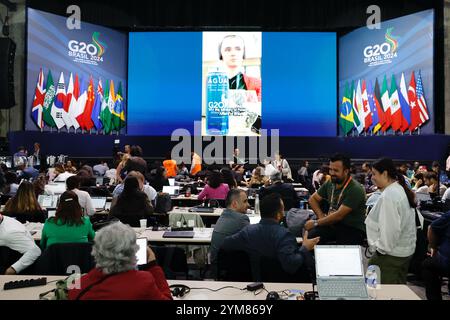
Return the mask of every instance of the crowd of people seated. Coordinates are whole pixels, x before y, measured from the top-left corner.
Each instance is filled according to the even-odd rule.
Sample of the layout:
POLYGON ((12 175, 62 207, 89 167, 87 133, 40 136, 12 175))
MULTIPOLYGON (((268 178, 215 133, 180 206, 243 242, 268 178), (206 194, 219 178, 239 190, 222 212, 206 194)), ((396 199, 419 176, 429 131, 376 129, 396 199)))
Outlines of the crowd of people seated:
MULTIPOLYGON (((129 146, 117 156, 115 164, 100 159, 93 167, 86 163, 75 163, 71 160, 51 167, 39 166, 37 173, 21 163, 12 170, 3 165, 0 170, 0 194, 9 198, 4 202, 0 217, 0 246, 6 246, 22 254, 21 258, 7 267, 4 272, 8 274, 26 273, 43 251, 55 243, 94 243, 93 254, 96 260, 96 267, 82 278, 82 289, 70 291, 71 299, 103 299, 108 298, 131 299, 170 299, 171 295, 161 269, 157 267, 152 249, 148 248, 148 264, 136 271, 136 233, 126 225, 139 228, 142 218, 154 225, 157 202, 171 179, 205 186, 198 194, 198 200, 216 199, 225 201, 226 207, 214 226, 210 249, 211 273, 215 277, 220 264, 218 257, 220 251, 242 251, 248 254, 256 280, 261 278, 261 260, 271 259, 280 264, 282 271, 301 281, 311 281, 314 276, 313 251, 316 244, 357 245, 366 247, 370 265, 378 265, 382 273, 381 284, 406 284, 410 264, 416 252, 417 232, 424 224, 416 194, 427 194, 434 199, 450 200, 446 174, 436 162, 429 166, 419 163, 395 163, 387 157, 355 166, 346 155, 335 154, 325 163, 314 166, 304 160, 295 171, 284 157, 278 152, 274 159, 266 159, 259 165, 251 166, 240 156, 239 149, 234 149, 232 162, 222 166, 203 166, 199 154, 193 153, 190 170, 183 162, 179 164, 168 156, 161 162, 147 163, 139 146, 129 146), (109 225, 95 232, 91 220, 96 211, 93 205, 89 187, 96 187, 95 177, 109 177, 112 204, 108 215, 109 225), (286 213, 300 208, 300 202, 307 202, 312 213, 303 223, 302 244, 298 245, 296 237, 286 226, 286 213), (66 191, 61 194, 54 216, 49 217, 47 211, 38 202, 39 195, 52 195, 51 183, 65 184, 66 191), (250 195, 246 188, 250 188, 259 195, 261 221, 252 225, 247 214, 250 195), (24 226, 28 222, 43 223, 42 235, 39 249, 24 226), (309 197, 302 199, 292 184, 296 180, 309 191, 309 197), (102 282, 87 292, 83 289, 97 282, 102 282), (129 283, 136 283, 134 290, 129 283), (125 283, 128 289, 121 291, 125 283), (293 172, 298 174, 294 180, 293 172)), ((450 259, 450 222, 448 213, 431 223, 428 231, 430 257, 423 257, 420 277, 424 282, 428 299, 440 299, 440 279, 449 275, 450 259)))

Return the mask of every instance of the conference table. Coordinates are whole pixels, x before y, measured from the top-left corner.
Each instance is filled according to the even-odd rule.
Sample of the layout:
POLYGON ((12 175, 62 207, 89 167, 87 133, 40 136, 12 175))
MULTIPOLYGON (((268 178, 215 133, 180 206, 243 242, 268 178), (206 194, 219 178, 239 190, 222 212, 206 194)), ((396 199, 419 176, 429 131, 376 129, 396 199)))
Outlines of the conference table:
MULTIPOLYGON (((252 300, 257 301, 266 299, 267 292, 263 290, 256 292, 252 292, 238 289, 246 288, 247 282, 198 281, 182 280, 168 280, 169 285, 182 284, 192 288, 206 288, 211 289, 193 289, 187 294, 181 298, 174 298, 174 300, 181 300, 185 301, 190 300, 252 300), (229 287, 215 292, 211 291, 219 289, 225 287, 229 287)), ((0 300, 38 300, 40 294, 55 288, 56 281, 63 280, 68 276, 40 276, 16 275, 12 276, 0 275, 0 300), (9 290, 3 289, 5 283, 7 282, 28 279, 37 279, 38 278, 47 277, 47 285, 9 290)), ((377 300, 420 300, 420 297, 415 294, 411 288, 406 285, 381 285, 377 293, 377 300)), ((312 290, 311 284, 295 283, 264 283, 265 290, 279 292, 281 297, 286 300, 297 300, 299 293, 312 290)))
MULTIPOLYGON (((210 245, 213 231, 213 228, 193 228, 194 234, 194 238, 163 238, 164 232, 168 231, 167 228, 161 228, 157 231, 152 230, 152 228, 132 228, 136 233, 137 238, 145 236, 150 244, 172 244, 195 245, 210 245)), ((41 241, 43 224, 39 223, 29 223, 25 225, 28 231, 30 231, 32 235, 34 240, 38 242, 41 241)), ((251 218, 251 222, 258 223, 256 222, 261 217, 253 215, 251 218)), ((297 243, 301 244, 303 240, 301 237, 296 237, 297 243)))

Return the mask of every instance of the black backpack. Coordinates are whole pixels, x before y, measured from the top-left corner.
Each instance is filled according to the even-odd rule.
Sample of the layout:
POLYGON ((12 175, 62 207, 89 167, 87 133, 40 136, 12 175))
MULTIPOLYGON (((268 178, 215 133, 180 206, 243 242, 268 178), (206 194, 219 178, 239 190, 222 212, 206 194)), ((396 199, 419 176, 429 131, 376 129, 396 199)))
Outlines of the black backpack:
POLYGON ((156 200, 155 211, 155 213, 166 213, 172 210, 172 203, 171 198, 169 194, 162 193, 158 193, 156 200))

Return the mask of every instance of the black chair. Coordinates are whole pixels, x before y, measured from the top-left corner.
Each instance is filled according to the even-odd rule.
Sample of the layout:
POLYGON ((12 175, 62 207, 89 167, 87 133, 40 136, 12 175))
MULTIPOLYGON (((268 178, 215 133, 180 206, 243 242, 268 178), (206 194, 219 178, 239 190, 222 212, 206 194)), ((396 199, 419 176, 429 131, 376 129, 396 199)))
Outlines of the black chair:
POLYGON ((94 186, 96 187, 90 186, 92 187, 88 187, 88 193, 93 197, 111 197, 112 195, 111 193, 106 186, 99 186, 101 187, 94 186))
POLYGON ((288 283, 298 282, 299 283, 311 283, 311 275, 307 268, 302 266, 293 274, 288 273, 284 271, 281 264, 278 259, 271 258, 267 257, 261 257, 259 263, 260 275, 260 279, 257 281, 265 282, 288 283))
POLYGON ((11 195, 1 194, 0 197, 0 205, 5 205, 10 198, 12 197, 11 195))
POLYGON ((17 261, 21 258, 22 254, 5 246, 0 246, 0 273, 1 275, 5 274, 6 269, 8 268, 17 261))
POLYGON ((176 279, 179 277, 183 277, 184 279, 188 279, 188 270, 187 259, 185 251, 181 247, 167 246, 151 246, 154 252, 157 259, 158 264, 164 271, 165 275, 167 279, 176 279))
POLYGON ((69 266, 77 266, 80 270, 81 273, 86 273, 96 266, 93 256, 91 255, 92 247, 92 243, 57 243, 59 244, 54 244, 45 249, 35 264, 35 273, 41 275, 63 275, 72 273, 68 269, 69 266))
POLYGON ((254 280, 252 273, 251 263, 248 254, 244 251, 227 251, 220 249, 218 253, 217 260, 217 279, 220 281, 235 281, 250 282, 254 280))

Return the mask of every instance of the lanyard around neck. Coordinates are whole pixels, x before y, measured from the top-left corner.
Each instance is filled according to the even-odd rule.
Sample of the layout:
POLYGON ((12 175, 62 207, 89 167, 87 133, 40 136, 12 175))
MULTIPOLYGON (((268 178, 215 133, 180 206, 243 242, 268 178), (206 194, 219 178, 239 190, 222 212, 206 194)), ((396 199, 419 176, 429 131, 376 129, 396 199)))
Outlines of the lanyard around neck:
MULTIPOLYGON (((345 190, 349 184, 352 179, 351 175, 345 184, 338 198, 337 204, 338 206, 340 202, 343 194, 345 190)), ((335 185, 333 185, 333 187, 331 197, 330 204, 330 208, 333 208, 333 202, 335 187, 335 185)))

